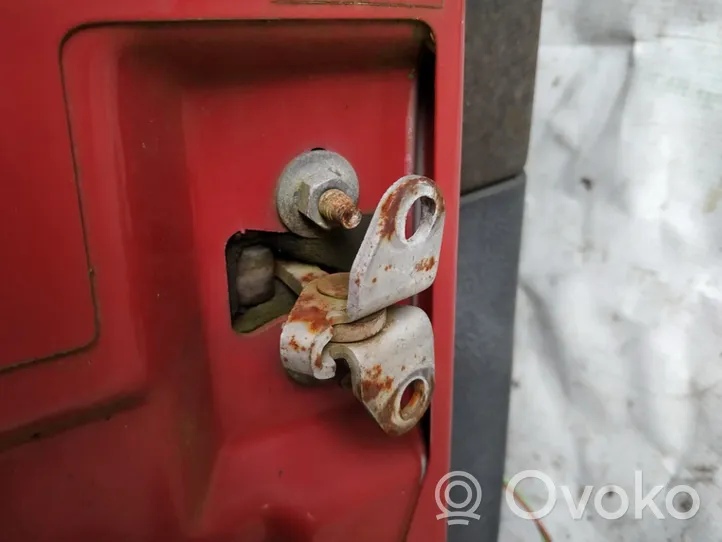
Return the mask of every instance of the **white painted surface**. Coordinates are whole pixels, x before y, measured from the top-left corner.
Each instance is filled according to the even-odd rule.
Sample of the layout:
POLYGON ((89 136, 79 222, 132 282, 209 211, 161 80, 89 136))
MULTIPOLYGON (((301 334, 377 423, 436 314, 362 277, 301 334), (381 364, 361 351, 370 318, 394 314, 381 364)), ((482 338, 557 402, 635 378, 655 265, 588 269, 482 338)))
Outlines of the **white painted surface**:
MULTIPOLYGON (((559 490, 559 504, 544 521, 555 541, 714 541, 722 539, 722 473, 718 470, 722 453, 722 2, 715 0, 545 0, 531 148, 517 317, 516 348, 506 475, 527 469, 540 469, 577 495, 585 485, 618 484, 633 496, 635 469, 643 472, 644 486, 688 484, 700 492, 701 510, 693 520, 657 519, 650 513, 635 521, 633 509, 622 520, 601 519, 590 505, 582 519, 573 521, 559 490)), ((532 524, 514 517, 504 505, 501 542, 537 540, 532 524)), ((547 500, 541 483, 520 486, 534 509, 547 500)), ((654 502, 664 508, 664 490, 654 502)), ((620 502, 611 496, 609 510, 620 502)))

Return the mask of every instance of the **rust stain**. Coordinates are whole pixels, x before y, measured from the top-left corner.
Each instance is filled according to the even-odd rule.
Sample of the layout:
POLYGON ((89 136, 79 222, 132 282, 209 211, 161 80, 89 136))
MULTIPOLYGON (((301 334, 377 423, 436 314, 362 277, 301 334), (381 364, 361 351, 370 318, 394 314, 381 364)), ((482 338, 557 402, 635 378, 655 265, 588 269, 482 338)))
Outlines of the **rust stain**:
POLYGON ((288 322, 304 322, 308 327, 309 331, 316 333, 328 328, 331 324, 327 316, 327 311, 317 305, 317 301, 312 294, 302 293, 288 318, 288 322))
POLYGON ((402 201, 405 195, 414 191, 421 183, 427 180, 423 177, 413 177, 396 188, 386 199, 382 205, 379 220, 380 238, 390 240, 395 232, 395 221, 402 201))
POLYGON ((403 404, 402 410, 406 410, 410 411, 414 409, 417 403, 423 395, 423 392, 415 387, 411 392, 410 396, 404 405, 403 404))
POLYGON ((409 429, 403 430, 393 423, 393 418, 395 410, 395 396, 389 400, 381 412, 378 412, 377 421, 384 432, 390 435, 401 435, 409 429))
POLYGON ((360 286, 360 278, 357 276, 354 280, 355 284, 358 286, 360 286))
POLYGON ((289 346, 294 350, 298 352, 302 352, 307 350, 307 348, 299 344, 296 339, 293 335, 289 341, 289 346))
POLYGON ((392 269, 392 265, 388 264, 386 266, 385 264, 384 270, 386 271, 390 271, 392 269))
MULTIPOLYGON (((413 427, 412 423, 408 425, 397 426, 394 422, 396 399, 401 390, 398 390, 391 399, 387 402, 382 411, 377 414, 377 421, 384 432, 390 435, 397 436, 405 433, 413 427)), ((414 389, 420 393, 414 393, 402 410, 413 411, 413 417, 416 422, 422 417, 428 408, 429 403, 417 404, 423 397, 423 391, 414 389)), ((435 382, 433 375, 428 377, 429 387, 429 397, 433 390, 435 382)))
POLYGON ((372 279, 372 283, 376 284, 375 283, 377 282, 377 278, 375 277, 372 279))
POLYGON ((357 226, 362 217, 361 213, 356 206, 353 200, 345 193, 341 190, 337 189, 330 189, 323 193, 318 204, 320 214, 329 221, 340 223, 345 229, 351 229, 357 226))
POLYGON ((404 364, 403 366, 402 364, 401 371, 405 371, 406 370, 406 366, 404 364))
POLYGON ((376 363, 370 370, 366 371, 366 376, 361 383, 361 395, 364 400, 373 400, 383 391, 388 391, 392 389, 394 378, 391 376, 382 377, 382 369, 380 365, 376 363))
POLYGON ((319 352, 316 357, 314 361, 314 364, 316 368, 321 369, 322 367, 322 352, 319 352))
POLYGON ((394 377, 388 376, 378 381, 372 380, 363 380, 361 384, 363 396, 364 400, 373 400, 383 391, 390 391, 393 385, 394 377))
POLYGON ((435 266, 436 262, 435 257, 431 256, 423 259, 416 263, 415 269, 420 272, 427 272, 431 270, 435 266))
POLYGON ((325 275, 322 273, 313 272, 309 272, 304 275, 300 278, 302 285, 305 285, 325 275))
POLYGON ((435 203, 439 213, 444 213, 445 211, 445 201, 443 195, 439 192, 437 192, 437 198, 435 198, 435 203))

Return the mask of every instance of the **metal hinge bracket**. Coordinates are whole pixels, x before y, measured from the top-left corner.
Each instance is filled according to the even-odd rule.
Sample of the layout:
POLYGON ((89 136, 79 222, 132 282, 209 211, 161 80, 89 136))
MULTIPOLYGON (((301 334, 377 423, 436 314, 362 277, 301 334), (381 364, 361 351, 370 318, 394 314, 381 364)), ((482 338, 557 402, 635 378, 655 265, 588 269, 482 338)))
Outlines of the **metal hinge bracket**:
POLYGON ((280 350, 283 367, 296 381, 325 380, 335 377, 338 359, 348 364, 354 394, 388 434, 403 434, 416 424, 428 408, 434 385, 434 353, 433 330, 429 318, 421 308, 413 306, 391 306, 426 290, 436 278, 445 216, 444 200, 435 183, 426 177, 413 175, 401 178, 389 188, 380 201, 349 273, 327 274, 315 266, 294 262, 277 261, 275 274, 299 295, 281 333, 280 350), (416 232, 407 237, 407 215, 417 201, 421 205, 416 232))

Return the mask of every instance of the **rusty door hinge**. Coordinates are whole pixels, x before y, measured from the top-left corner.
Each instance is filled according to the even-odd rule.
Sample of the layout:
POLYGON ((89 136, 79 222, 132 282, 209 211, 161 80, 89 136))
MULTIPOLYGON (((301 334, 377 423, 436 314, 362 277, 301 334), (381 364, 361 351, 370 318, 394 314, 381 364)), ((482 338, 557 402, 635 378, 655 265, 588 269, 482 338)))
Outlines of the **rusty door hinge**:
POLYGON ((412 175, 401 178, 389 188, 380 201, 349 273, 328 274, 317 267, 297 262, 276 261, 276 275, 299 296, 283 328, 280 343, 281 360, 286 371, 297 381, 303 383, 334 378, 339 360, 343 360, 348 366, 353 393, 365 406, 384 431, 390 434, 401 434, 412 428, 421 418, 429 407, 434 385, 434 344, 432 324, 423 309, 415 306, 392 306, 398 302, 409 298, 430 287, 436 277, 445 217, 444 200, 436 184, 427 177, 412 175), (409 237, 406 233, 406 216, 418 200, 421 210, 416 231, 409 237))

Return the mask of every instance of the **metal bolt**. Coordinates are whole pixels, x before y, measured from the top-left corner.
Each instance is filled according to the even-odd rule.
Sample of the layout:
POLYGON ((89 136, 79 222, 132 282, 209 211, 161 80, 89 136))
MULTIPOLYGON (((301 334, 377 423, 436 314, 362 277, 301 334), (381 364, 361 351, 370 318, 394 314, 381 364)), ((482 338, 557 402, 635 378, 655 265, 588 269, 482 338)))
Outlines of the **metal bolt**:
POLYGON ((361 222, 362 214, 353 201, 347 194, 338 189, 330 189, 323 193, 319 201, 319 211, 323 218, 332 222, 338 223, 347 229, 355 228, 361 222))
POLYGON ((279 179, 276 196, 276 204, 280 219, 289 230, 302 237, 311 238, 323 237, 323 231, 330 229, 338 224, 342 224, 347 228, 355 227, 361 219, 360 215, 356 217, 357 210, 354 203, 358 201, 359 188, 358 179, 351 165, 342 156, 330 151, 318 150, 304 153, 294 159, 287 165, 279 179), (325 219, 319 208, 321 196, 332 190, 339 190, 343 195, 341 202, 328 203, 327 212, 331 219, 325 219))

